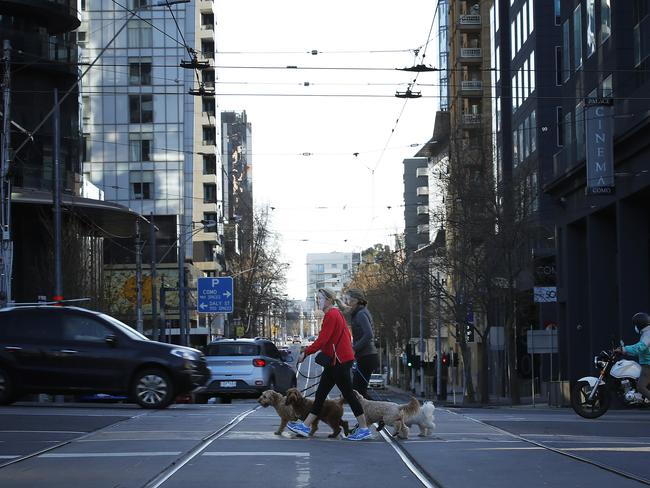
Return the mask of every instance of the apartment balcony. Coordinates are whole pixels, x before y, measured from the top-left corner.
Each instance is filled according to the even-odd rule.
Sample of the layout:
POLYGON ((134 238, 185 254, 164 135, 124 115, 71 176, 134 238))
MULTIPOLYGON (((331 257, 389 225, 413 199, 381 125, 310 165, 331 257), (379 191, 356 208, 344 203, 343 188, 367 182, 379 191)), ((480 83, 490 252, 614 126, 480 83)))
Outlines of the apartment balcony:
POLYGON ((461 95, 468 96, 476 96, 481 94, 482 90, 482 80, 461 80, 460 91, 461 95))
POLYGON ((480 30, 481 26, 481 16, 477 14, 464 14, 459 16, 458 25, 459 29, 464 30, 480 30))
POLYGON ((472 114, 461 114, 461 125, 466 128, 480 127, 482 123, 482 114, 470 113, 472 114))
POLYGON ((0 11, 4 15, 9 15, 24 16, 28 18, 37 18, 37 23, 44 26, 50 34, 67 32, 78 28, 80 24, 79 13, 77 10, 77 0, 0 0, 0 11))
POLYGON ((468 63, 478 63, 482 62, 482 49, 473 47, 460 47, 460 54, 459 58, 461 62, 468 63))

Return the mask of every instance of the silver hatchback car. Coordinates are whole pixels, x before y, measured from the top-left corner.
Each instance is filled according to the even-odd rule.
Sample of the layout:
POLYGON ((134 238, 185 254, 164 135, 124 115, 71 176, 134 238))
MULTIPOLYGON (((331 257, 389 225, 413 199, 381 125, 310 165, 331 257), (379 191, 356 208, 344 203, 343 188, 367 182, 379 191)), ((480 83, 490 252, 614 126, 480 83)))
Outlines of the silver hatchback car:
POLYGON ((257 338, 253 339, 222 339, 214 341, 207 345, 205 352, 208 367, 211 373, 211 377, 204 387, 194 390, 195 403, 206 403, 210 397, 219 397, 227 401, 235 397, 254 397, 259 395, 267 389, 273 389, 281 393, 285 393, 287 389, 297 386, 296 372, 277 348, 274 343, 266 339, 257 338))

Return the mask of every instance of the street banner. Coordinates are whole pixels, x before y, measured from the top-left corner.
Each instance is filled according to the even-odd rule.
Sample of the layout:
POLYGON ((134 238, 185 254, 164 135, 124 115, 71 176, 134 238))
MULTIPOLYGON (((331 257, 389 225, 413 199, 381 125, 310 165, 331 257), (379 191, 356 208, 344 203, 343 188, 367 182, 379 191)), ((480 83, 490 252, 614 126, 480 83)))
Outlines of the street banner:
POLYGON ((587 98, 585 102, 586 142, 586 160, 587 176, 586 195, 610 195, 614 193, 613 128, 614 130, 612 98, 587 98))

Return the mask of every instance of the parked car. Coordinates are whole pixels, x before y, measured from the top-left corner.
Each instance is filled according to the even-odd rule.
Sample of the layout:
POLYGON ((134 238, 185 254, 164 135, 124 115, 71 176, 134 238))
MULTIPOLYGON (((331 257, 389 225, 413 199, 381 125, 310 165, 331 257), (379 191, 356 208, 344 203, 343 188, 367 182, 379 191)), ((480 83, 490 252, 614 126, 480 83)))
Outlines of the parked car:
POLYGON ((187 393, 208 380, 209 372, 204 355, 198 350, 150 340, 129 326, 110 316, 83 308, 50 306, 26 306, 0 309, 0 404, 10 404, 23 394, 38 393, 86 395, 100 393, 110 395, 125 395, 144 408, 163 408, 169 405, 177 395, 187 393))
POLYGON ((302 343, 301 339, 299 335, 294 335, 292 339, 292 344, 300 344, 302 343))
POLYGON ((385 387, 385 382, 384 378, 382 374, 371 374, 370 378, 369 379, 368 387, 374 389, 384 389, 385 387))
POLYGON ((293 367, 284 360, 282 355, 273 342, 266 339, 254 338, 256 339, 221 339, 211 342, 206 348, 206 356, 208 367, 211 372, 211 378, 207 385, 195 391, 195 403, 206 403, 210 397, 218 396, 227 401, 235 397, 245 397, 258 396, 264 391, 271 388, 284 394, 288 388, 297 386, 296 373, 293 367))

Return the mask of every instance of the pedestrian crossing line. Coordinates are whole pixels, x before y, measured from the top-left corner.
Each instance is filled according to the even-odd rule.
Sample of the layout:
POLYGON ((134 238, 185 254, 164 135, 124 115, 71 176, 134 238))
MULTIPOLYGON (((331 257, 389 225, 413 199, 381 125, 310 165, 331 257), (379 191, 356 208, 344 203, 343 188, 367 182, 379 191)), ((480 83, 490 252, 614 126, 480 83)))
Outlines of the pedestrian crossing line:
POLYGON ((309 452, 268 452, 248 452, 244 451, 240 452, 233 451, 229 452, 218 452, 214 451, 212 452, 204 452, 201 456, 216 456, 220 457, 231 456, 277 456, 300 457, 311 457, 309 452))
POLYGON ((115 457, 136 457, 159 456, 177 456, 182 453, 179 451, 143 451, 139 452, 114 452, 92 453, 46 453, 37 457, 42 458, 47 458, 52 459, 63 458, 67 459, 74 458, 100 458, 104 457, 108 458, 115 457))

